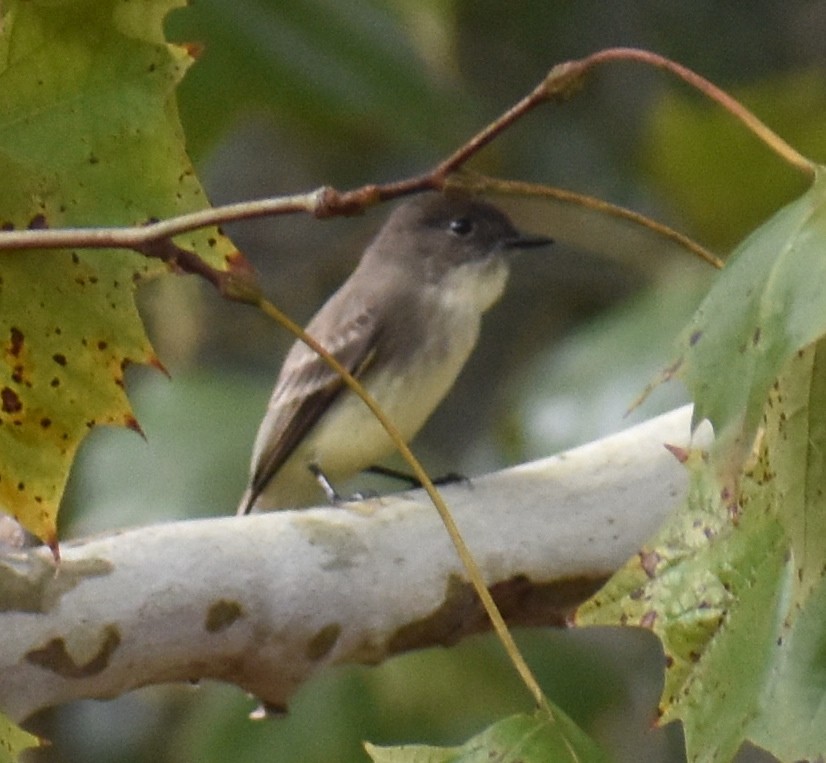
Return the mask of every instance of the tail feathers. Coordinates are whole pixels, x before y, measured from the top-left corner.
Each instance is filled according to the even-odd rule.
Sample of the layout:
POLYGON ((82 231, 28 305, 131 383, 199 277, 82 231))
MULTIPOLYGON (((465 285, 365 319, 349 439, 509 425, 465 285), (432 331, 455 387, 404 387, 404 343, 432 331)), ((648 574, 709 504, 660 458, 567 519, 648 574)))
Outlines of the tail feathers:
POLYGON ((254 509, 254 505, 257 497, 249 486, 245 491, 239 504, 235 515, 242 516, 251 513, 254 509))

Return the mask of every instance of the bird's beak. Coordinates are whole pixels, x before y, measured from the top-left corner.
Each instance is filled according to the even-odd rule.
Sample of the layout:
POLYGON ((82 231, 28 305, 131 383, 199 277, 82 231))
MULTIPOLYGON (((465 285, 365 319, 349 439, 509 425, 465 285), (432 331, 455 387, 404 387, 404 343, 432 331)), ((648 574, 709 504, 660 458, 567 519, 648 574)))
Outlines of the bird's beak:
POLYGON ((528 235, 519 233, 515 236, 507 239, 503 242, 503 248, 508 249, 525 249, 542 247, 554 243, 553 239, 544 236, 534 235, 528 235))

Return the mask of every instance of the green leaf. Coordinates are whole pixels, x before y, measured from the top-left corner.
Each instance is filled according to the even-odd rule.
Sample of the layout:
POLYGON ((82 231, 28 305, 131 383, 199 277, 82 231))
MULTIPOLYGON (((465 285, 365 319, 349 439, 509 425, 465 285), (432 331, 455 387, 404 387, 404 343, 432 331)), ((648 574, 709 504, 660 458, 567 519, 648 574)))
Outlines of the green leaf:
POLYGON ((822 169, 810 190, 763 225, 738 248, 681 338, 681 354, 673 369, 683 376, 695 399, 695 421, 709 418, 717 435, 711 453, 692 451, 685 454, 692 484, 685 504, 653 540, 577 613, 577 622, 636 625, 653 630, 663 641, 667 665, 661 708, 663 722, 679 719, 684 725, 689 760, 729 761, 745 740, 762 746, 783 760, 815 759, 826 751, 826 711, 821 700, 826 692, 826 498, 826 262, 826 218, 822 169))
POLYGON ((35 736, 25 731, 12 722, 0 712, 0 763, 18 763, 20 755, 24 750, 40 746, 42 741, 35 736))
POLYGON ((566 761, 581 763, 607 760, 605 753, 568 718, 560 710, 554 710, 554 720, 538 713, 534 715, 515 715, 500 721, 459 747, 441 748, 423 745, 409 745, 397 747, 379 747, 365 742, 365 748, 375 763, 562 763, 566 761))
MULTIPOLYGON (((136 224, 201 208, 208 204, 186 155, 175 102, 175 88, 190 60, 183 50, 164 43, 161 24, 166 12, 182 0, 74 0, 42 1, 4 3, 0 47, 0 171, 5 179, 0 191, 0 225, 13 228, 88 226, 136 224)), ((0 252, 0 507, 16 516, 29 529, 56 549, 56 513, 73 457, 82 438, 96 424, 136 426, 123 386, 123 369, 130 363, 157 363, 134 304, 133 293, 138 282, 165 272, 165 266, 128 251, 126 250, 0 252)), ((233 248, 212 229, 179 238, 179 244, 198 253, 216 267, 225 267, 233 248)))
POLYGON ((769 389, 781 370, 794 354, 826 334, 826 259, 823 255, 826 231, 826 176, 821 168, 812 187, 801 197, 784 208, 747 238, 732 255, 722 273, 678 342, 678 357, 672 367, 683 378, 695 401, 694 422, 709 418, 728 462, 721 468, 733 476, 752 445, 769 389))
POLYGON ((661 703, 662 721, 682 720, 689 760, 729 761, 744 740, 760 745, 783 760, 815 759, 826 751, 826 650, 826 493, 822 487, 826 467, 826 340, 797 353, 786 365, 765 402, 759 441, 754 455, 739 476, 734 496, 719 486, 715 459, 694 450, 686 463, 692 474, 688 501, 663 530, 577 614, 578 623, 620 623, 650 628, 663 640, 667 663, 666 682, 661 703))

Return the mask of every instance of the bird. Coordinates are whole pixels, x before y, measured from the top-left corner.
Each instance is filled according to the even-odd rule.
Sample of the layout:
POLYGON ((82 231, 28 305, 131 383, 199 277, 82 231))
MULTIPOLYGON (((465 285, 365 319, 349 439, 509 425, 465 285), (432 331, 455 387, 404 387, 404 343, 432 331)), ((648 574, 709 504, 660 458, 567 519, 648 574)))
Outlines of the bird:
MULTIPOLYGON (((305 330, 361 382, 391 419, 407 442, 411 441, 454 384, 478 340, 482 316, 502 296, 508 277, 510 252, 551 244, 546 236, 520 234, 506 214, 492 204, 463 195, 428 192, 398 204, 365 252, 354 271, 311 319, 305 330)), ((236 513, 316 506, 325 496, 335 499, 333 485, 371 467, 395 450, 390 438, 364 403, 314 351, 297 339, 284 360, 253 446, 249 482, 236 513)))

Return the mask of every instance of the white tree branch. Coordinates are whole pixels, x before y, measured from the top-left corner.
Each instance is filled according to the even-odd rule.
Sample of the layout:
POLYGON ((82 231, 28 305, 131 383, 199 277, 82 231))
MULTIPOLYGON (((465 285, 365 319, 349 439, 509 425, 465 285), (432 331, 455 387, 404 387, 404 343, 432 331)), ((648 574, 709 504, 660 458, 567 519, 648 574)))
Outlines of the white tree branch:
MULTIPOLYGON (((239 685, 272 707, 284 707, 298 686, 327 664, 378 661, 397 651, 452 641, 488 625, 433 507, 421 491, 403 495, 369 500, 346 509, 324 508, 149 526, 65 544, 57 573, 49 550, 12 551, 0 558, 0 709, 19 721, 40 708, 80 698, 111 697, 146 684, 214 678, 239 685)), ((687 480, 683 468, 662 444, 689 444, 690 409, 685 408, 561 455, 444 488, 444 495, 504 614, 512 622, 562 624, 566 614, 634 553, 684 495, 687 480)))

